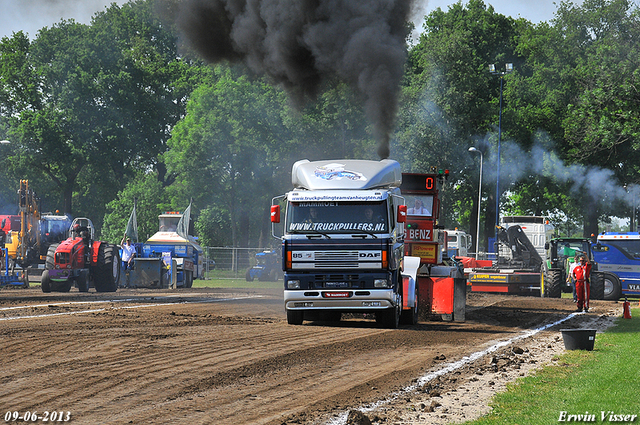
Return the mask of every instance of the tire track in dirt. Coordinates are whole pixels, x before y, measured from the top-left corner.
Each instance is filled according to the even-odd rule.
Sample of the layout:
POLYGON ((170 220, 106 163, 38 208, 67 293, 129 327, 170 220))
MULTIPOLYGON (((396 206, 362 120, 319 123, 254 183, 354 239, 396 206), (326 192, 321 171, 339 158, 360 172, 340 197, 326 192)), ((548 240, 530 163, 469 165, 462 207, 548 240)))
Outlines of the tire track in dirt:
MULTIPOLYGON (((176 382, 190 383, 194 387, 193 378, 214 370, 222 370, 234 377, 244 372, 233 374, 233 370, 254 370, 251 374, 260 373, 261 368, 277 366, 280 361, 271 360, 278 354, 282 358, 299 347, 348 340, 355 335, 362 336, 362 330, 341 330, 312 326, 307 337, 300 334, 300 329, 280 325, 284 332, 273 333, 262 324, 252 325, 245 337, 238 334, 236 325, 217 325, 211 330, 192 332, 192 327, 175 321, 200 319, 167 314, 174 322, 161 324, 163 328, 158 337, 153 333, 157 326, 145 325, 150 319, 144 314, 102 313, 93 319, 84 318, 82 327, 69 332, 56 332, 55 328, 70 320, 59 320, 49 328, 45 325, 28 335, 20 331, 20 341, 4 346, 7 352, 22 350, 33 352, 34 348, 24 345, 25 338, 41 349, 39 360, 45 364, 37 368, 14 369, 3 381, 29 383, 16 391, 26 393, 25 399, 32 398, 40 402, 25 404, 24 399, 10 398, 8 402, 32 409, 68 403, 77 393, 82 393, 84 401, 100 395, 111 394, 104 403, 91 403, 95 411, 108 410, 109 403, 116 402, 123 409, 122 401, 132 396, 132 391, 122 387, 128 382, 135 382, 135 396, 152 399, 159 394, 165 394, 171 398, 178 398, 182 395, 175 392, 176 382), (66 377, 67 384, 53 391, 28 393, 28 387, 40 388, 52 379, 48 370, 56 370, 59 378, 66 377), (118 330, 111 325, 111 321, 128 321, 143 324, 138 329, 120 324, 121 332, 117 335, 102 335, 118 330), (176 370, 181 370, 179 374, 172 374, 171 380, 155 378, 165 376, 176 370), (87 332, 94 342, 87 347, 87 332), (60 344, 66 335, 68 341, 60 344), (86 358, 85 353, 94 353, 86 358)), ((136 410, 135 406, 126 406, 127 415, 136 410)), ((90 412, 76 408, 77 414, 84 416, 90 412)), ((376 334, 384 330, 370 329, 366 333, 376 334)), ((153 313, 151 323, 157 314, 153 313)))
MULTIPOLYGON (((77 424, 159 424, 163 423, 206 424, 214 423, 259 424, 307 423, 320 414, 369 403, 405 386, 437 363, 442 354, 450 361, 460 358, 499 336, 507 336, 573 308, 563 300, 509 299, 501 305, 491 301, 503 298, 480 299, 482 308, 469 308, 467 323, 426 322, 397 330, 379 329, 373 321, 349 320, 338 323, 308 322, 302 326, 288 326, 284 320, 281 292, 265 293, 265 298, 238 300, 227 303, 179 303, 139 309, 123 309, 121 302, 95 313, 5 322, 0 321, 1 355, 5 359, 0 376, 0 396, 9 410, 68 410, 77 424)), ((136 302, 126 302, 127 306, 141 305, 151 298, 159 304, 166 302, 166 292, 124 291, 122 298, 142 294, 136 302)), ((24 303, 40 304, 84 299, 82 295, 64 294, 57 299, 32 296, 33 291, 25 290, 24 303)), ((194 291, 176 295, 175 300, 231 297, 230 292, 194 291)), ((0 294, 0 307, 20 305, 17 301, 0 294)), ((99 300, 99 295, 86 299, 99 300)))

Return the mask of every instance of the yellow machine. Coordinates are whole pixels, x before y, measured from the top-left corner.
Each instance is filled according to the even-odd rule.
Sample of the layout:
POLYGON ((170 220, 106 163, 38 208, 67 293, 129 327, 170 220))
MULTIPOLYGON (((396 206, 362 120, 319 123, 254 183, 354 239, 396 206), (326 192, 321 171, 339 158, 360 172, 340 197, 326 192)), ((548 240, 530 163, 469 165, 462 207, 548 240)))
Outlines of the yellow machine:
POLYGON ((40 216, 39 201, 35 194, 29 187, 28 180, 20 180, 20 188, 18 192, 19 202, 19 208, 21 219, 21 226, 16 253, 16 262, 22 266, 25 267, 32 262, 39 259, 39 252, 32 252, 32 250, 39 251, 38 247, 41 245, 41 237, 39 229, 40 216))
POLYGON ((25 269, 36 264, 44 264, 48 247, 52 243, 58 243, 66 238, 71 221, 66 215, 56 215, 49 213, 41 214, 40 207, 40 200, 29 186, 29 180, 21 180, 18 192, 19 215, 5 216, 5 230, 7 234, 5 246, 10 261, 25 269))

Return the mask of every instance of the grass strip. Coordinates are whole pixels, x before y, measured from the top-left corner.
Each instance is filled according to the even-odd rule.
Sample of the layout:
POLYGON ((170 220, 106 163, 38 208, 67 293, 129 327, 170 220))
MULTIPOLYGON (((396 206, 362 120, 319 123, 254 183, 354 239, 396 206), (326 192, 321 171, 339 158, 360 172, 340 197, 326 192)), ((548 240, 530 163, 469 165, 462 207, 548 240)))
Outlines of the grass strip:
POLYGON ((489 424, 528 425, 572 422, 577 423, 640 423, 640 374, 638 370, 638 359, 640 359, 640 308, 632 308, 632 319, 619 318, 614 326, 603 333, 597 334, 593 351, 573 350, 556 357, 552 365, 547 365, 528 377, 521 378, 509 385, 507 391, 495 395, 490 404, 493 409, 490 414, 467 424, 489 424))
POLYGON ((254 280, 256 281, 249 282, 244 279, 216 278, 210 278, 212 279, 202 280, 198 279, 193 281, 193 288, 224 288, 247 289, 270 288, 282 288, 283 284, 282 280, 273 282, 254 280))

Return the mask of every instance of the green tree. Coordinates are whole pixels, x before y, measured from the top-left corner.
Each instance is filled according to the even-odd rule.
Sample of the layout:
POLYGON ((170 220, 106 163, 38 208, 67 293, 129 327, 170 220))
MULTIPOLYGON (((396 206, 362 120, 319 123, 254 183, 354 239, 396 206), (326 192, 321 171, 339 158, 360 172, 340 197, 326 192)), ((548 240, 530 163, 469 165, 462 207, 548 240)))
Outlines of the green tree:
POLYGON ((232 69, 217 66, 218 79, 211 84, 203 85, 195 90, 188 105, 186 117, 176 125, 169 143, 171 148, 164 157, 170 172, 175 174, 175 182, 168 188, 174 200, 190 193, 196 205, 222 209, 228 213, 228 228, 233 246, 247 247, 250 239, 265 245, 268 236, 262 223, 266 221, 271 198, 284 177, 285 169, 281 160, 288 157, 289 151, 287 131, 283 123, 283 115, 286 110, 285 94, 260 80, 253 80, 247 76, 234 74, 232 69))
POLYGON ((117 193, 117 197, 107 204, 107 210, 111 211, 105 216, 101 234, 102 238, 113 243, 119 243, 123 237, 135 200, 139 239, 142 243, 158 231, 158 215, 168 210, 167 198, 164 188, 156 175, 152 173, 148 174, 139 173, 124 189, 117 193))
POLYGON ((139 169, 155 170, 155 175, 164 184, 168 184, 165 166, 158 158, 166 150, 172 127, 183 116, 189 93, 208 68, 184 61, 178 57, 175 32, 153 14, 153 1, 137 1, 120 6, 114 5, 96 15, 90 26, 64 20, 50 28, 43 28, 31 44, 20 32, 1 42, 2 64, 8 58, 8 66, 3 66, 0 96, 3 110, 10 112, 10 136, 21 145, 14 160, 25 176, 52 193, 52 186, 41 180, 42 176, 54 184, 65 212, 92 216, 99 223, 105 211, 104 207, 139 169))
POLYGON ((416 172, 425 172, 432 166, 451 169, 451 182, 446 185, 442 193, 445 197, 442 223, 446 226, 462 225, 475 234, 477 192, 478 158, 468 153, 468 148, 474 145, 484 152, 486 207, 484 235, 492 235, 495 215, 495 201, 489 186, 496 178, 488 179, 495 166, 497 134, 499 86, 496 79, 488 71, 488 64, 494 63, 517 62, 518 57, 515 52, 515 40, 520 26, 526 26, 526 22, 498 14, 481 0, 471 0, 465 5, 459 2, 450 6, 447 12, 437 9, 426 18, 424 30, 417 45, 410 50, 396 135, 398 149, 391 151, 401 160, 404 169, 416 172))
MULTIPOLYGON (((526 58, 522 71, 511 80, 507 90, 511 109, 517 118, 514 122, 522 139, 535 143, 539 128, 543 128, 556 143, 545 147, 555 150, 563 163, 560 169, 579 165, 585 169, 574 177, 553 187, 548 185, 543 189, 549 193, 556 192, 556 209, 565 213, 571 220, 584 222, 584 235, 598 232, 598 221, 615 212, 610 206, 619 207, 619 199, 611 198, 611 192, 619 192, 623 183, 635 183, 637 178, 637 158, 638 114, 636 85, 638 62, 638 14, 626 0, 588 0, 577 6, 569 2, 562 2, 551 25, 545 23, 522 33, 518 45, 518 52, 526 58), (586 176, 590 177, 587 182, 575 181, 586 176), (612 170, 611 177, 603 170, 612 170)), ((521 186, 514 191, 524 190, 520 199, 531 199, 531 187, 521 186)), ((546 175, 551 177, 558 170, 555 168, 546 175)))

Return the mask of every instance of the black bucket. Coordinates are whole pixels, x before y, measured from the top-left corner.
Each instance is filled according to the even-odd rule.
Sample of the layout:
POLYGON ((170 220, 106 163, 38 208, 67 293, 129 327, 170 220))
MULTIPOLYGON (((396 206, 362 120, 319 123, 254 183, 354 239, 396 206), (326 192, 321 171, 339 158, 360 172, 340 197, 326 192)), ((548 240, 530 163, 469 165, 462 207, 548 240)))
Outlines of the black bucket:
POLYGON ((565 347, 566 350, 582 350, 593 351, 596 333, 596 329, 561 329, 562 334, 565 347))

